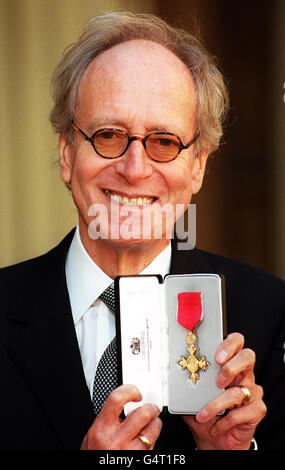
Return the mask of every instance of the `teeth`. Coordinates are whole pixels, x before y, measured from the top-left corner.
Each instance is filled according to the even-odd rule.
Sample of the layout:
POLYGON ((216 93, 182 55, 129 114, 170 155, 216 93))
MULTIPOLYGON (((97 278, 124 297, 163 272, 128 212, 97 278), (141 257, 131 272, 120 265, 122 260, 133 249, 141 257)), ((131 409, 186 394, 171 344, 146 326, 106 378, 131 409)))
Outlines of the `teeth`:
POLYGON ((122 204, 138 205, 139 206, 150 204, 154 201, 154 197, 141 197, 128 199, 130 198, 116 194, 111 193, 109 190, 105 189, 104 192, 109 198, 118 202, 122 204))

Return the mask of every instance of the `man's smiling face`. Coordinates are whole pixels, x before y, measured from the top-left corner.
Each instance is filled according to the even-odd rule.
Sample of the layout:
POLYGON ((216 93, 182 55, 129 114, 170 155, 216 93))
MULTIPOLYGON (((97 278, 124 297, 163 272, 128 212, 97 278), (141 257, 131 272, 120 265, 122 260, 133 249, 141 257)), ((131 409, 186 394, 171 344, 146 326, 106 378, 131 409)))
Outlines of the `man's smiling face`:
MULTIPOLYGON (((175 133, 185 145, 197 134, 195 87, 190 73, 184 64, 173 54, 164 47, 150 41, 140 40, 132 40, 115 46, 96 57, 84 73, 78 89, 76 107, 76 125, 89 136, 98 130, 104 128, 114 128, 123 130, 130 135, 145 136, 151 132, 162 131, 175 133)), ((123 156, 112 160, 105 159, 96 154, 91 144, 76 132, 74 145, 69 145, 65 137, 60 137, 61 178, 66 182, 71 182, 72 195, 78 210, 81 236, 86 240, 89 225, 92 219, 87 213, 93 204, 103 204, 108 212, 108 225, 99 228, 106 234, 106 243, 124 246, 129 243, 143 244, 147 242, 141 237, 137 241, 124 240, 119 236, 112 240, 111 233, 120 233, 120 227, 126 218, 126 214, 115 221, 116 227, 111 227, 111 205, 131 209, 135 207, 139 215, 138 222, 140 222, 143 211, 168 205, 175 209, 180 204, 179 216, 185 210, 190 202, 192 194, 198 192, 201 186, 207 155, 194 156, 195 145, 181 152, 175 160, 167 163, 155 162, 148 157, 141 142, 133 141, 123 156)))

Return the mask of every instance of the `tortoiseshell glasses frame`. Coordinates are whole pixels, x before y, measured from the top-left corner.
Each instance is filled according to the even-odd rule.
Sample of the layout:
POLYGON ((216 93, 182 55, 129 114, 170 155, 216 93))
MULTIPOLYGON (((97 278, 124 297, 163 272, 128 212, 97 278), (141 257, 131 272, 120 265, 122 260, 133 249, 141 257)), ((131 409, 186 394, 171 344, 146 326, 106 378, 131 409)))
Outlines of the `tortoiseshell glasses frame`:
POLYGON ((200 135, 199 131, 188 144, 184 145, 181 140, 180 137, 173 133, 161 131, 153 132, 143 137, 134 135, 129 137, 128 133, 122 130, 114 128, 106 128, 100 129, 93 133, 90 137, 72 121, 72 125, 75 131, 91 144, 96 154, 106 159, 115 159, 121 157, 127 150, 132 141, 138 140, 142 143, 148 157, 157 162, 162 163, 166 163, 172 161, 177 158, 181 151, 187 149, 196 142, 200 135))

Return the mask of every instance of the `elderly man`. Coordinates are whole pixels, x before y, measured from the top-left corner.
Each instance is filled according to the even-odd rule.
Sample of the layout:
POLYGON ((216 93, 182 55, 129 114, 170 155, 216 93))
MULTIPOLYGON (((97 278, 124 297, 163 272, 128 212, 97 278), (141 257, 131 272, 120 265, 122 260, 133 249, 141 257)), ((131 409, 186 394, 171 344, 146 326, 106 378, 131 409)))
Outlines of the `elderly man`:
POLYGON ((159 238, 154 236, 155 224, 150 221, 150 236, 146 238, 140 229, 144 211, 173 207, 177 218, 187 209, 192 197, 201 188, 208 155, 217 148, 222 132, 221 127, 227 104, 227 96, 222 77, 208 55, 195 38, 185 32, 176 30, 154 16, 112 12, 92 20, 76 43, 67 50, 53 77, 53 93, 55 104, 51 114, 52 125, 58 134, 61 178, 71 191, 78 213, 78 226, 57 247, 41 257, 1 270, 1 393, 0 410, 2 448, 47 449, 149 449, 187 452, 193 449, 225 449, 279 448, 285 443, 282 429, 284 417, 284 364, 283 359, 285 290, 282 281, 250 267, 198 250, 178 251, 168 235, 167 222, 159 238), (124 419, 122 415, 123 406, 130 401, 139 402, 142 396, 135 385, 118 385, 114 379, 112 390, 107 390, 106 379, 95 377, 105 350, 116 355, 116 347, 110 352, 115 330, 115 316, 100 297, 117 276, 142 273, 224 273, 226 281, 228 335, 217 349, 215 359, 221 367, 215 379, 222 393, 207 404, 194 416, 163 415, 154 403, 140 405, 124 419), (121 228, 127 219, 121 208, 136 209, 137 237, 123 237, 121 228), (100 236, 94 237, 90 228, 95 213, 89 211, 93 206, 105 208, 105 216, 100 219, 100 236), (112 217, 114 206, 117 210, 117 218, 112 217), (103 395, 99 405, 96 398, 103 395))

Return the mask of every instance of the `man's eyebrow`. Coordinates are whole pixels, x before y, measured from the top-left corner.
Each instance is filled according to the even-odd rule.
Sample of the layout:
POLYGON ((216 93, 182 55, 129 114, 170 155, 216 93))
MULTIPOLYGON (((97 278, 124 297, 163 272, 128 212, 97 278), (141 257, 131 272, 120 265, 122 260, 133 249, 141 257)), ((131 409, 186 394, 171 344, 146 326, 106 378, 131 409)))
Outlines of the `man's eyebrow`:
MULTIPOLYGON (((106 127, 104 126, 109 126, 115 121, 114 118, 108 117, 100 118, 94 118, 87 127, 86 130, 88 133, 94 132, 94 129, 99 126, 102 128, 106 127)), ((122 125, 118 122, 116 122, 117 125, 122 125)))
MULTIPOLYGON (((113 117, 104 116, 100 117, 95 117, 86 128, 85 132, 89 135, 95 132, 96 128, 113 127, 117 127, 127 128, 126 124, 118 119, 118 120, 113 117)), ((178 129, 173 129, 163 123, 163 125, 152 125, 146 126, 146 133, 157 132, 163 132, 167 133, 169 132, 173 133, 177 135, 181 138, 185 140, 185 136, 182 135, 181 131, 180 134, 178 129)))

